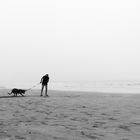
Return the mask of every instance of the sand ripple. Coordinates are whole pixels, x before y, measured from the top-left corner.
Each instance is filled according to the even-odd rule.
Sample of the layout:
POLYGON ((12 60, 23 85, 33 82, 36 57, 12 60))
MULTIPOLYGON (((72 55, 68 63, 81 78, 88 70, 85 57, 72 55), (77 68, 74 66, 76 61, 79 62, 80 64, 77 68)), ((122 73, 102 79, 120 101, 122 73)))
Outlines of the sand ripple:
POLYGON ((104 94, 82 94, 74 92, 69 95, 62 94, 61 92, 52 92, 52 97, 48 98, 36 96, 32 93, 33 96, 22 97, 8 98, 0 98, 0 140, 92 140, 140 140, 140 97, 123 95, 115 96, 104 94))

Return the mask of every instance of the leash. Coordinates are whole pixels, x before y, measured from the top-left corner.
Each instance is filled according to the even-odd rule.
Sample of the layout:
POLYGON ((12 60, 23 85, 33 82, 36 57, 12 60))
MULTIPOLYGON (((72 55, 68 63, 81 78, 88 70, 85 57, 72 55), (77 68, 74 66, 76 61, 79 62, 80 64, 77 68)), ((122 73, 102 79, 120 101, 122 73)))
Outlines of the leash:
POLYGON ((30 88, 25 91, 28 91, 37 86, 41 83, 40 82, 30 88))

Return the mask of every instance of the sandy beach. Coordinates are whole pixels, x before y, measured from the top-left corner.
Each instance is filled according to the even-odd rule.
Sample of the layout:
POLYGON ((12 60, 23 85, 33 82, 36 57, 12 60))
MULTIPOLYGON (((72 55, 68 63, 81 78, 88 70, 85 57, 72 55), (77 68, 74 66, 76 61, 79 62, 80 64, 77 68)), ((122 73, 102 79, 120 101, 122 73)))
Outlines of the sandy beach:
POLYGON ((40 90, 32 90, 26 93, 26 97, 13 97, 8 95, 7 92, 11 90, 5 89, 0 90, 0 140, 140 140, 140 95, 126 94, 118 94, 96 93, 92 92, 62 91, 48 91, 50 97, 40 97, 40 90))

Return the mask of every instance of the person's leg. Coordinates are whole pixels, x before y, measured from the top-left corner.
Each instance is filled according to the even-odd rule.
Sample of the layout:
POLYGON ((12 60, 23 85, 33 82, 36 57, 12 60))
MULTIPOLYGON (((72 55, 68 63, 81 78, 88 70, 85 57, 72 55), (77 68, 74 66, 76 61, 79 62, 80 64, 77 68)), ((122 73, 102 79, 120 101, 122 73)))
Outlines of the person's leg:
POLYGON ((47 85, 45 85, 45 95, 48 96, 47 92, 48 88, 47 90, 47 85))
POLYGON ((41 91, 41 95, 40 95, 41 97, 43 92, 44 86, 45 85, 42 85, 41 91))

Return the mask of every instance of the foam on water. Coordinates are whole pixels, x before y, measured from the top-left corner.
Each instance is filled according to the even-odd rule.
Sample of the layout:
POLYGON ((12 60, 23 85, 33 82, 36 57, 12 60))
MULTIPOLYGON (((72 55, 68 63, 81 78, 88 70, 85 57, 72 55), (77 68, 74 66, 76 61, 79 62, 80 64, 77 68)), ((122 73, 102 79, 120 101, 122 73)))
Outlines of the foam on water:
MULTIPOLYGON (((81 82, 56 82, 50 81, 48 85, 48 89, 51 90, 59 90, 76 91, 85 91, 96 92, 119 93, 140 93, 140 81, 99 81, 81 82)), ((23 83, 19 85, 17 84, 10 86, 6 86, 6 88, 17 88, 28 89, 32 87, 34 88, 32 89, 41 89, 41 84, 36 86, 37 87, 33 87, 35 84, 24 83, 23 85, 23 83)))
POLYGON ((49 85, 49 89, 58 90, 65 90, 82 91, 86 91, 103 92, 120 93, 140 93, 140 81, 95 81, 91 82, 50 82, 49 85))

